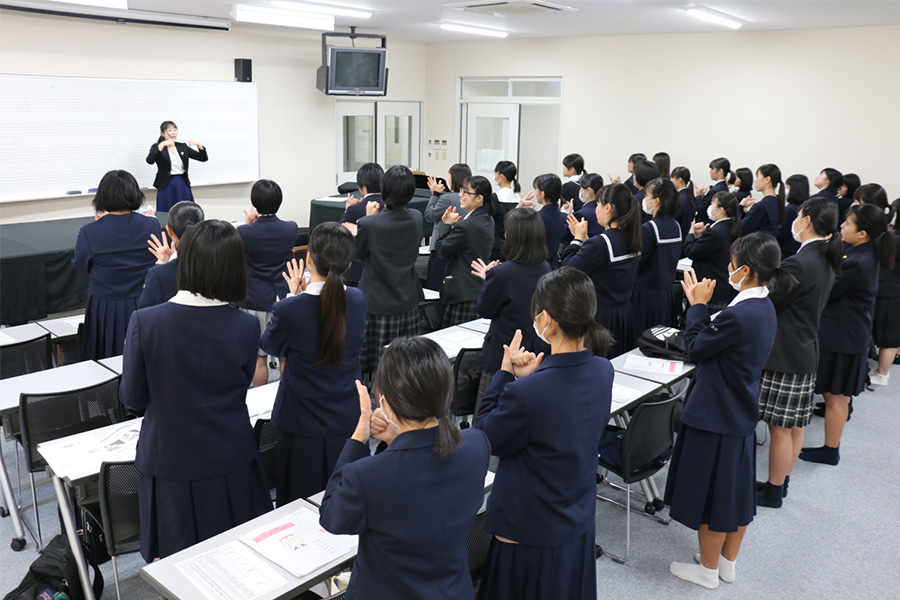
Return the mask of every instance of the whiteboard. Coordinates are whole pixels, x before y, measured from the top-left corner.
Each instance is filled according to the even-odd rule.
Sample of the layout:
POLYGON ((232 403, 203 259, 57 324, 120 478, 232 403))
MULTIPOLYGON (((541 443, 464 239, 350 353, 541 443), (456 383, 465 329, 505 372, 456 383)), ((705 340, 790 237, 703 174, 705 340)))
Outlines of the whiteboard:
POLYGON ((189 175, 192 186, 250 182, 259 178, 258 97, 256 83, 54 77, 0 74, 0 202, 7 202, 91 194, 105 173, 114 169, 123 169, 133 174, 142 188, 151 188, 157 168, 145 161, 151 145, 158 140, 160 123, 173 120, 179 127, 178 141, 196 140, 208 148, 209 162, 191 161, 189 175))

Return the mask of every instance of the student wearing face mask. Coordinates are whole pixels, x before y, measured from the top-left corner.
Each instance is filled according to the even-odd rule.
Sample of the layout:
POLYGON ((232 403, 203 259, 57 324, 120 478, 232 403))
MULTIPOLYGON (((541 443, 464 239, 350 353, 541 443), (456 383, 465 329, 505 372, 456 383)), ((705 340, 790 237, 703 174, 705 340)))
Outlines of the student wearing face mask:
POLYGON ((734 195, 729 192, 720 192, 715 195, 706 210, 708 218, 712 221, 712 225, 696 222, 692 224, 691 233, 686 237, 684 245, 684 254, 693 261, 692 266, 698 277, 716 281, 712 298, 706 303, 711 315, 721 310, 736 296, 730 284, 728 266, 731 244, 741 236, 741 221, 737 218, 738 204, 734 195))
POLYGON ((754 186, 756 190, 762 192, 765 196, 759 201, 754 203, 742 220, 743 235, 748 235, 757 231, 777 237, 778 226, 784 221, 785 209, 785 191, 780 169, 775 164, 763 164, 757 171, 754 186))
POLYGON ((704 223, 709 224, 713 222, 712 218, 707 215, 707 210, 711 203, 714 196, 719 192, 728 192, 728 186, 726 178, 731 169, 730 161, 726 158, 722 157, 712 160, 709 164, 709 176, 713 183, 709 188, 696 188, 695 219, 697 223, 704 223))
MULTIPOLYGON (((579 181, 581 188, 580 195, 583 205, 581 209, 577 210, 572 213, 578 221, 586 221, 588 224, 588 238, 593 237, 603 232, 606 229, 598 223, 596 213, 597 202, 600 192, 604 185, 604 179, 598 174, 594 173, 590 173, 583 176, 579 181)), ((564 234, 562 240, 563 244, 569 244, 573 239, 571 233, 567 230, 564 234)))
MULTIPOLYGON (((567 224, 567 215, 560 210, 559 203, 562 184, 558 177, 554 174, 544 174, 535 178, 533 182, 534 191, 529 193, 525 198, 526 201, 534 201, 539 209, 539 214, 545 228, 545 236, 547 248, 547 260, 552 268, 557 268, 559 264, 559 254, 561 241, 568 229, 567 224)), ((504 251, 504 256, 508 257, 504 251)))
POLYGON ((674 218, 679 222, 682 232, 682 236, 686 237, 691 230, 691 224, 695 217, 695 208, 696 200, 694 194, 694 188, 691 178, 691 174, 690 170, 682 166, 674 168, 671 175, 671 180, 680 194, 680 204, 677 212, 674 218))
POLYGON ((808 177, 801 174, 795 174, 786 179, 787 195, 784 221, 780 226, 776 238, 781 248, 783 260, 796 254, 800 247, 800 243, 792 232, 792 228, 801 206, 810 197, 808 177))

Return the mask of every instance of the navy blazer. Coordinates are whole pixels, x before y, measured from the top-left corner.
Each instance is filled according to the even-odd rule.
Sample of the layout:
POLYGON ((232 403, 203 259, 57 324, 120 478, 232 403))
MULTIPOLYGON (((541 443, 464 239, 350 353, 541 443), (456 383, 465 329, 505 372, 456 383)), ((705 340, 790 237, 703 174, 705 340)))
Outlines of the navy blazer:
POLYGON ((441 299, 446 305, 477 300, 483 283, 479 277, 471 274, 471 262, 480 257, 485 263, 489 261, 494 240, 493 231, 493 223, 486 207, 482 206, 469 213, 466 218, 461 219, 437 240, 435 251, 438 257, 447 260, 447 266, 441 290, 441 299))
MULTIPOLYGON (((880 267, 880 272, 877 297, 881 298, 900 297, 900 233, 896 233, 896 243, 897 253, 894 268, 890 271, 880 267)), ((891 235, 890 228, 885 235, 891 235)))
POLYGON ((594 527, 596 499, 596 479, 598 448, 602 433, 609 419, 614 372, 610 361, 583 351, 545 356, 539 368, 531 375, 517 379, 505 370, 497 373, 481 403, 475 427, 482 429, 490 440, 493 454, 500 458, 488 505, 484 527, 486 531, 520 543, 553 548, 572 541, 594 527))
POLYGON ((561 211, 559 205, 555 203, 552 203, 541 206, 539 213, 542 219, 545 229, 546 242, 548 250, 548 262, 553 269, 559 267, 559 255, 560 245, 564 235, 568 230, 567 219, 567 215, 561 211))
POLYGON ((622 183, 628 187, 633 196, 635 194, 639 191, 634 182, 634 175, 631 175, 622 183))
MULTIPOLYGON (((149 164, 155 164, 157 167, 157 173, 154 180, 153 185, 157 190, 164 190, 167 186, 171 177, 171 160, 168 148, 161 151, 158 148, 159 142, 152 145, 145 160, 149 164)), ((196 150, 184 143, 180 142, 175 142, 175 147, 177 152, 181 158, 184 171, 183 175, 186 183, 190 188, 190 181, 188 176, 189 164, 189 158, 203 162, 208 161, 208 154, 205 146, 202 150, 196 150)))
POLYGON ((839 202, 839 197, 837 193, 827 188, 818 191, 811 197, 818 197, 826 199, 836 203, 837 205, 839 202))
POLYGON ((622 231, 612 227, 596 237, 587 239, 582 246, 572 243, 564 251, 561 264, 579 269, 591 277, 596 291, 599 317, 603 307, 617 308, 630 303, 637 275, 639 255, 628 253, 622 231))
MULTIPOLYGON (((599 224, 596 214, 597 200, 583 204, 582 208, 573 213, 579 221, 583 220, 588 222, 588 237, 590 238, 598 235, 604 232, 606 228, 599 224)), ((562 243, 569 244, 574 238, 568 230, 568 225, 562 239, 562 243)))
POLYGON ((384 205, 381 193, 372 193, 363 197, 361 201, 346 208, 344 213, 339 220, 340 223, 349 222, 354 224, 358 224, 359 219, 366 216, 366 211, 367 203, 373 201, 378 203, 379 207, 379 212, 384 209, 384 205))
POLYGON ((577 211, 581 209, 584 204, 580 196, 581 186, 579 182, 573 181, 568 181, 563 184, 561 190, 561 202, 563 203, 572 202, 573 211, 577 211))
POLYGON ((244 241, 247 272, 247 299, 237 305, 247 309, 270 312, 277 298, 285 298, 290 290, 282 275, 286 268, 286 264, 291 258, 297 240, 298 228, 294 221, 281 221, 276 215, 261 215, 252 223, 240 226, 236 229, 244 241))
POLYGON ((423 216, 420 211, 402 206, 391 209, 387 209, 360 219, 356 240, 356 259, 364 263, 359 286, 366 293, 368 313, 378 315, 399 315, 414 310, 423 296, 421 283, 415 269, 419 248, 423 235, 423 216))
POLYGON ((531 309, 531 301, 538 279, 551 270, 547 261, 537 265, 527 265, 507 260, 487 271, 485 281, 476 304, 476 310, 481 317, 492 320, 483 344, 483 369, 488 372, 499 371, 502 360, 504 344, 509 344, 517 328, 522 331, 522 344, 528 351, 549 353, 549 347, 539 339, 534 330, 531 309))
POLYGON ((383 452, 370 457, 368 446, 352 439, 347 441, 327 486, 320 510, 320 525, 334 534, 359 534, 359 545, 346 597, 350 600, 416 600, 430 598, 453 600, 472 600, 474 593, 467 558, 467 535, 484 498, 484 479, 488 467, 490 448, 487 438, 481 431, 471 428, 462 431, 464 442, 456 451, 442 457, 433 451, 438 428, 401 432, 383 452))
POLYGON ((658 217, 643 224, 641 229, 642 239, 642 247, 635 284, 647 289, 660 290, 671 288, 675 280, 675 273, 682 249, 682 237, 679 223, 670 217, 658 217))
POLYGON ((779 199, 775 196, 765 196, 753 206, 742 220, 742 237, 755 232, 760 232, 768 234, 777 239, 778 231, 778 205, 779 199))
POLYGON ((793 221, 797 218, 801 204, 790 203, 785 206, 784 220, 778 229, 777 237, 776 238, 781 248, 782 260, 783 260, 796 254, 800 247, 801 243, 794 240, 792 234, 793 221))
POLYGON ((689 308, 686 315, 685 344, 688 355, 697 363, 693 386, 685 403, 681 422, 691 427, 724 435, 743 437, 752 434, 759 419, 759 387, 762 370, 772 349, 776 333, 776 315, 772 302, 767 298, 751 298, 724 309, 712 322, 706 305, 698 304, 689 308))
POLYGON ((687 188, 680 190, 680 207, 675 216, 675 220, 679 222, 682 232, 682 238, 686 237, 690 231, 690 226, 695 217, 695 207, 691 203, 687 188))
POLYGON ((694 218, 695 222, 713 223, 709 217, 707 211, 715 194, 719 192, 728 191, 729 187, 725 180, 720 180, 710 187, 702 197, 696 198, 695 205, 695 213, 694 218))
POLYGON ((168 262, 151 267, 146 276, 143 290, 137 304, 137 308, 144 308, 160 304, 167 301, 177 293, 177 257, 168 262))
POLYGON ((260 325, 256 318, 229 305, 198 307, 167 302, 160 305, 137 310, 133 313, 127 329, 120 394, 122 404, 145 415, 137 447, 136 465, 141 474, 173 480, 204 479, 247 467, 258 455, 246 403, 246 393, 252 381, 257 359, 260 325))
POLYGON ((729 302, 736 296, 736 292, 730 286, 728 282, 728 268, 731 258, 730 250, 732 243, 730 231, 731 223, 730 219, 724 219, 714 223, 697 239, 692 233, 687 236, 684 246, 684 255, 692 260, 692 266, 699 280, 706 278, 715 280, 716 284, 712 299, 716 303, 729 302))
POLYGON ((502 254, 502 247, 505 242, 505 230, 504 221, 505 215, 517 206, 510 203, 500 202, 496 193, 492 193, 491 202, 494 207, 494 213, 492 216, 494 227, 494 237, 490 256, 490 260, 505 260, 502 254))
POLYGON ((872 328, 874 307, 880 271, 874 241, 854 246, 845 243, 844 257, 841 273, 837 275, 830 293, 828 302, 823 311, 819 329, 819 338, 821 350, 837 353, 854 354, 862 354, 868 351, 872 328))
POLYGON ((365 331, 366 309, 366 297, 360 289, 349 287, 346 291, 346 308, 343 363, 324 367, 317 364, 321 359, 321 325, 320 320, 321 296, 305 293, 277 302, 273 308, 273 316, 260 342, 260 347, 270 355, 286 357, 286 363, 280 381, 270 423, 278 430, 305 437, 323 438, 352 433, 359 419, 359 398, 355 383, 361 376, 359 357, 365 331))

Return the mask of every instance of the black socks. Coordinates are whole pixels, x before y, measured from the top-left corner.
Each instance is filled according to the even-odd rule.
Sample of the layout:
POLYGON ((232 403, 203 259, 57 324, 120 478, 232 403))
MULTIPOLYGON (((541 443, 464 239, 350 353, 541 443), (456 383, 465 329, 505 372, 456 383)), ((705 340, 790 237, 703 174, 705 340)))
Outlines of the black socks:
POLYGON ((822 447, 812 448, 804 448, 799 457, 802 460, 817 463, 831 465, 837 465, 840 459, 839 448, 834 446, 834 448, 822 445, 822 447))

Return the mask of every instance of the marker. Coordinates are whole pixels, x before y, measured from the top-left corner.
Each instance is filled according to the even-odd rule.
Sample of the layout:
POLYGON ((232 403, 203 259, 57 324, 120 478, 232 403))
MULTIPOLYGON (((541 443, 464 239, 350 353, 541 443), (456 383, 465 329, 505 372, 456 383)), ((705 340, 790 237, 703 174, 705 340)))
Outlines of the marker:
POLYGON ((95 193, 97 192, 97 188, 89 188, 88 193, 95 193))
POLYGON ((77 190, 67 191, 66 195, 79 195, 83 193, 79 190, 77 190))

